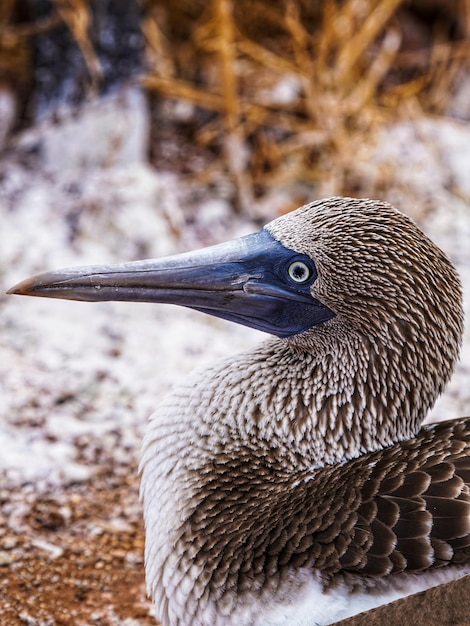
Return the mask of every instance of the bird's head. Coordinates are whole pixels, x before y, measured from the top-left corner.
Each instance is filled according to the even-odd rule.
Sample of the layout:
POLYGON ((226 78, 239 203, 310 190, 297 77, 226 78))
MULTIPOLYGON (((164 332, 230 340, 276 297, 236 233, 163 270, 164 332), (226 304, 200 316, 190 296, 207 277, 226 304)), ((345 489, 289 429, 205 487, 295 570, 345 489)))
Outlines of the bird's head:
POLYGON ((268 224, 266 228, 284 247, 305 255, 313 260, 317 276, 311 286, 312 296, 362 334, 386 341, 390 334, 402 332, 404 342, 429 332, 429 339, 437 343, 453 343, 456 353, 461 342, 463 327, 462 293, 459 277, 451 261, 416 225, 412 220, 386 203, 370 200, 336 197, 307 205, 268 224))
POLYGON ((447 346, 453 366, 460 345, 463 323, 461 287, 455 268, 442 251, 430 241, 410 219, 389 205, 381 202, 337 197, 312 203, 273 221, 259 232, 228 242, 197 251, 154 260, 139 261, 115 265, 81 267, 44 273, 17 284, 9 293, 89 301, 115 300, 172 303, 185 306, 252 327, 301 344, 312 329, 326 324, 347 323, 360 333, 387 343, 391 333, 404 341, 433 341, 442 347, 447 346))

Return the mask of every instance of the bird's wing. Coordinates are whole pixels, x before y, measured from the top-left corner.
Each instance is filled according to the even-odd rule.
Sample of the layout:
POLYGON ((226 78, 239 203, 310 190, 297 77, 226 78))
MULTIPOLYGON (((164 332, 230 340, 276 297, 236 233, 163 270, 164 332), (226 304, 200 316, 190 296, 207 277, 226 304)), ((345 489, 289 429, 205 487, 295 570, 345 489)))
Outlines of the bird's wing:
POLYGON ((205 478, 198 502, 182 527, 178 552, 189 557, 186 567, 197 565, 203 570, 205 583, 219 589, 237 588, 239 592, 252 590, 254 584, 272 582, 299 568, 311 568, 322 572, 325 581, 339 573, 379 577, 393 572, 420 571, 450 563, 470 562, 470 418, 441 423, 423 428, 415 438, 339 465, 290 473, 268 452, 254 456, 249 450, 238 449, 232 456, 225 449, 219 459, 214 458, 203 473, 205 478))
POLYGON ((378 576, 401 571, 420 571, 450 563, 457 564, 470 561, 470 419, 461 419, 425 427, 414 439, 390 447, 382 451, 366 455, 344 467, 344 480, 350 483, 357 505, 353 514, 349 516, 349 524, 353 523, 344 535, 344 550, 336 538, 338 562, 343 570, 369 575, 378 576), (367 466, 371 473, 367 476, 365 472, 367 466))

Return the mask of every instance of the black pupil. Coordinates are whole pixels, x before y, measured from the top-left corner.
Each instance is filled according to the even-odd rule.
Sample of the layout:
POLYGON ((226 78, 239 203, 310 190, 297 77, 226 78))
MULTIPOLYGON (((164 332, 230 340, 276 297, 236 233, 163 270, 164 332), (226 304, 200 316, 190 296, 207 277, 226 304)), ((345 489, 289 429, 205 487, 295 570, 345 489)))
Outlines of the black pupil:
POLYGON ((300 264, 296 264, 293 268, 293 274, 296 279, 301 280, 305 279, 307 274, 306 267, 300 264))

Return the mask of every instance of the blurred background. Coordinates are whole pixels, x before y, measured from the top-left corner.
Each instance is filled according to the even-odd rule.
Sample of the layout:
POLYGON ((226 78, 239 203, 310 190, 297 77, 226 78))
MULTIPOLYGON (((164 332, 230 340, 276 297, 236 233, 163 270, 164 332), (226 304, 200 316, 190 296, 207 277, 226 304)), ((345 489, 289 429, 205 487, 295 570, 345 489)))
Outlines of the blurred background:
MULTIPOLYGON (((414 162, 418 157, 410 146, 415 136, 439 158, 446 156, 428 128, 417 123, 450 118, 464 127, 469 117, 470 101, 468 68, 470 15, 469 0, 306 0, 271 2, 263 0, 160 1, 82 0, 3 0, 0 10, 1 147, 5 153, 23 137, 23 149, 29 157, 38 156, 38 165, 56 170, 87 165, 100 168, 142 159, 155 170, 179 175, 191 205, 188 217, 194 219, 202 188, 211 188, 211 196, 227 199, 233 212, 264 220, 314 198, 335 194, 389 196, 393 187, 397 200, 409 190, 401 175, 404 157, 414 162), (101 117, 91 144, 78 135, 89 107, 101 103, 101 117), (28 129, 39 126, 44 136, 54 126, 62 126, 61 147, 49 144, 55 140, 45 136, 25 140, 28 129)), ((446 182, 457 194, 464 193, 459 180, 446 182)), ((422 197, 421 211, 432 209, 432 199, 422 197)))
MULTIPOLYGON (((255 230, 268 221, 307 202, 334 194, 385 199, 413 217, 453 260, 463 279, 467 315, 470 309, 470 0, 93 0, 2 0, 0 7, 0 566, 0 624, 152 624, 143 584, 142 532, 137 473, 140 442, 147 418, 168 388, 192 369, 260 342, 264 335, 189 311, 151 305, 114 303, 86 304, 4 296, 5 290, 28 275, 59 267, 148 258, 208 245, 255 230)), ((451 383, 428 419, 435 420, 470 414, 470 334, 467 326, 461 360, 451 383)))

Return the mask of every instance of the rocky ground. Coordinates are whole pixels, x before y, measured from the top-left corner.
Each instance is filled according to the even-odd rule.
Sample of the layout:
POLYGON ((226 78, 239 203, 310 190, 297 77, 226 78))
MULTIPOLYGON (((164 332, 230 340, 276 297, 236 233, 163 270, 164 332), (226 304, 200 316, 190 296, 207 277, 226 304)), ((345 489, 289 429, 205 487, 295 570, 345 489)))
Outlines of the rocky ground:
MULTIPOLYGON (((145 162, 138 138, 121 159, 98 146, 99 159, 92 161, 71 150, 69 126, 35 128, 19 138, 0 162, 0 505, 0 624, 38 626, 74 625, 131 626, 155 624, 144 589, 142 517, 138 495, 138 463, 140 442, 147 418, 168 388, 193 368, 249 347, 262 338, 261 334, 198 314, 165 306, 115 303, 88 304, 6 296, 5 290, 19 280, 46 269, 159 256, 220 241, 258 228, 244 217, 235 218, 221 189, 197 193, 174 173, 153 171, 145 162)), ((470 127, 464 122, 431 119, 392 127, 357 157, 371 173, 387 167, 396 181, 384 196, 416 218, 423 229, 452 257, 463 277, 467 317, 470 309, 470 176, 470 127)), ((467 326, 461 362, 447 391, 429 418, 433 420, 470 414, 470 334, 467 326)), ((83 136, 97 143, 100 123, 83 136)), ((75 125, 72 137, 81 136, 81 127, 75 125)), ((264 208, 266 220, 276 216, 264 208)), ((147 132, 143 121, 137 132, 147 132)))

